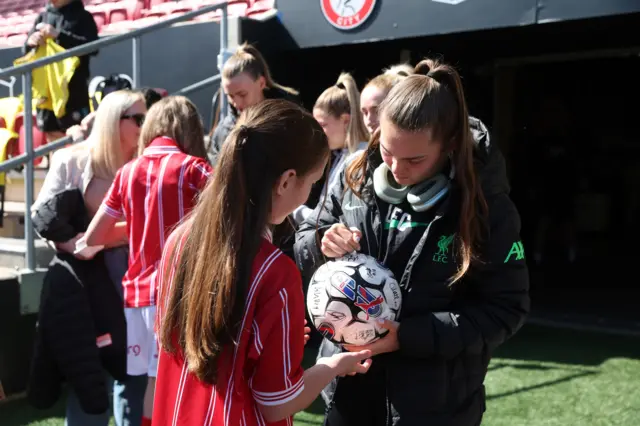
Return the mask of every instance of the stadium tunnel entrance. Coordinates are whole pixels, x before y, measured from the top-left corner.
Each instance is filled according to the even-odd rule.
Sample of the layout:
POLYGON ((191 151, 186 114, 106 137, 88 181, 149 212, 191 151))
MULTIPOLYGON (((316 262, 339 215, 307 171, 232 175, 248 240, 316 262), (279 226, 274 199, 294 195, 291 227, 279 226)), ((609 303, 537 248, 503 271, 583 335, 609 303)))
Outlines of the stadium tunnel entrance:
POLYGON ((622 321, 627 326, 636 327, 639 318, 635 305, 640 289, 627 278, 627 266, 640 255, 637 240, 640 236, 640 165, 639 146, 633 106, 640 95, 640 83, 636 77, 640 71, 640 34, 632 29, 640 23, 640 13, 629 14, 507 28, 300 49, 279 23, 262 23, 255 27, 243 26, 243 39, 254 43, 265 52, 276 79, 300 90, 305 106, 311 109, 319 93, 334 83, 340 72, 347 71, 353 74, 360 87, 386 67, 404 61, 415 63, 426 55, 439 57, 456 65, 463 77, 470 113, 481 119, 490 127, 493 142, 500 146, 508 162, 512 194, 522 217, 522 237, 530 269, 534 314, 569 321, 616 324, 622 321), (265 40, 262 25, 278 27, 281 37, 265 40))

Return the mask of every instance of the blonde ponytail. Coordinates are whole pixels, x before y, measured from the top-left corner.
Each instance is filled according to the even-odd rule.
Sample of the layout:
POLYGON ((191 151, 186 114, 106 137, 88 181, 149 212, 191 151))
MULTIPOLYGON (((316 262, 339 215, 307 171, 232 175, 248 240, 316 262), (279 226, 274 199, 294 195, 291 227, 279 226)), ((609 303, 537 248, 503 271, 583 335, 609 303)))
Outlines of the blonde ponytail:
POLYGON ((369 137, 360 109, 360 94, 355 81, 350 73, 341 73, 335 85, 328 88, 321 94, 314 105, 314 109, 319 109, 335 117, 339 117, 343 114, 349 114, 350 118, 347 130, 347 134, 345 144, 350 152, 355 152, 361 142, 368 141, 369 137))

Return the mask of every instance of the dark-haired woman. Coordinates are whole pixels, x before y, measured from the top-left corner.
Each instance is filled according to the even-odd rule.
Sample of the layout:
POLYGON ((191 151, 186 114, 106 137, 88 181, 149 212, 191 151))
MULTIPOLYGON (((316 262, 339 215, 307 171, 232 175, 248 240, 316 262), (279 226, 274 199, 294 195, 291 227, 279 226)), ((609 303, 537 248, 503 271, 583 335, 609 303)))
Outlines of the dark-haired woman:
POLYGON ((528 274, 521 242, 519 214, 508 196, 508 186, 503 157, 490 145, 486 129, 479 121, 469 118, 459 75, 452 67, 426 59, 416 66, 415 73, 395 85, 380 105, 380 126, 365 152, 347 165, 324 205, 320 204, 300 228, 296 236, 295 255, 307 279, 327 258, 335 258, 356 250, 372 255, 393 271, 403 290, 401 315, 396 322, 384 322, 388 335, 366 347, 337 347, 325 339, 320 350, 322 356, 347 351, 368 349, 375 357, 367 375, 337 378, 322 392, 327 405, 326 426, 475 426, 480 424, 485 408, 484 380, 493 351, 520 328, 529 310, 528 274))
POLYGON ((311 186, 322 174, 330 152, 326 137, 313 117, 291 102, 280 100, 267 100, 244 111, 223 148, 212 180, 203 192, 192 216, 171 235, 166 244, 160 267, 158 309, 160 352, 153 418, 153 425, 291 425, 293 414, 306 408, 336 375, 365 373, 371 364, 369 351, 339 354, 320 360, 306 371, 302 368, 304 341, 304 303, 300 274, 293 261, 271 243, 271 226, 279 224, 308 197, 311 186))

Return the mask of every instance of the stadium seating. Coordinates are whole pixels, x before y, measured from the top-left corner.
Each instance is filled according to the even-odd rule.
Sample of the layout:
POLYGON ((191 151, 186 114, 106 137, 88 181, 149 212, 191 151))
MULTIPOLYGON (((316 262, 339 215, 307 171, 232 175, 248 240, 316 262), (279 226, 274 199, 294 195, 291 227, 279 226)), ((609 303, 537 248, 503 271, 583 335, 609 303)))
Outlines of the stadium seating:
MULTIPOLYGON (((194 10, 220 2, 222 0, 85 0, 85 6, 93 15, 101 35, 119 33, 150 24, 166 18, 194 10)), ((46 0, 0 0, 0 47, 18 46, 24 44, 26 36, 38 14, 43 10, 46 0)), ((275 0, 230 0, 228 6, 229 16, 244 16, 256 19, 274 9, 275 0)), ((207 21, 218 21, 221 17, 221 12, 217 11, 197 17, 194 21, 200 22, 207 21)))

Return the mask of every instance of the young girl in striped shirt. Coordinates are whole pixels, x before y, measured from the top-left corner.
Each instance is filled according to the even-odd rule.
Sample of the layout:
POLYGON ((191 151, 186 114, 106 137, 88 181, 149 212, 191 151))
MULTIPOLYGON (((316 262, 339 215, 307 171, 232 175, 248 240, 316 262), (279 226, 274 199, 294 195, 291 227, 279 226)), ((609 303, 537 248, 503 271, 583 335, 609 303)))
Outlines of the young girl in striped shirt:
POLYGON ((371 364, 369 351, 340 354, 318 360, 315 366, 305 371, 302 367, 304 340, 305 305, 300 274, 294 262, 271 243, 270 227, 280 223, 308 197, 311 186, 322 176, 329 154, 327 139, 319 125, 311 115, 292 103, 282 100, 267 100, 245 110, 223 146, 212 181, 205 190, 191 217, 169 237, 160 267, 159 339, 161 346, 153 416, 154 426, 177 425, 292 425, 292 414, 304 409, 319 395, 322 388, 338 375, 365 373, 371 364))
POLYGON ((203 127, 196 107, 185 97, 174 96, 165 98, 153 105, 147 114, 141 131, 139 156, 124 166, 119 170, 99 212, 95 216, 86 233, 86 243, 90 246, 103 245, 118 220, 125 219, 129 241, 129 267, 122 281, 124 294, 128 346, 127 373, 132 376, 148 375, 149 381, 146 392, 142 425, 150 424, 158 353, 155 331, 157 270, 165 243, 170 233, 182 220, 194 206, 197 196, 207 183, 211 170, 207 162, 203 138, 203 127))

